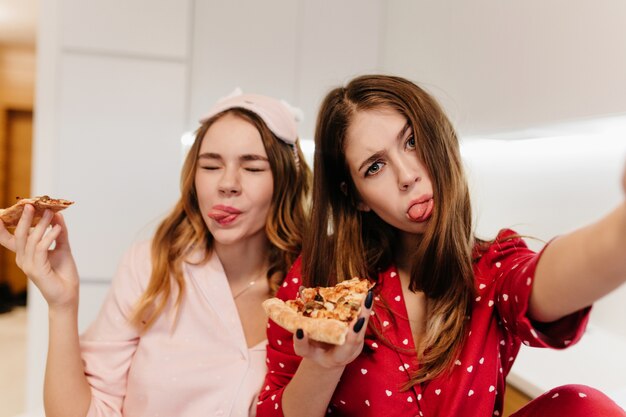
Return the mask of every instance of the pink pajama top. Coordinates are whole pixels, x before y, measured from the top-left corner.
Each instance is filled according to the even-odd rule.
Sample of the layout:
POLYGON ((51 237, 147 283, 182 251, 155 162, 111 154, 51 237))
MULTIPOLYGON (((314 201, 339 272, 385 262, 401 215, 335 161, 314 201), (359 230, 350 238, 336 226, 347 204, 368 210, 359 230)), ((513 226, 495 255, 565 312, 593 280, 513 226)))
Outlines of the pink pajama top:
POLYGON ((114 278, 108 295, 96 320, 81 337, 82 360, 93 395, 88 416, 194 417, 203 416, 222 416, 245 417, 255 414, 256 397, 266 371, 264 342, 252 348, 248 348, 234 301, 221 263, 215 253, 205 265, 183 264, 186 286, 177 321, 174 326, 172 304, 168 306, 162 315, 146 333, 141 336, 129 322, 135 303, 148 285, 151 270, 150 241, 134 245, 125 255, 114 278))
MULTIPOLYGON (((363 352, 347 366, 327 408, 327 416, 357 417, 368 416, 401 417, 466 417, 470 415, 480 417, 501 416, 506 377, 522 344, 539 347, 564 348, 574 343, 581 337, 588 319, 588 308, 553 323, 541 325, 533 322, 526 315, 536 265, 540 255, 532 252, 520 238, 503 239, 515 234, 510 230, 501 232, 497 239, 474 265, 476 294, 467 328, 467 338, 450 372, 406 390, 401 389, 419 366, 397 269, 393 265, 376 278, 376 295, 370 324, 382 329, 383 341, 368 327, 363 352)), ((268 373, 262 387, 257 410, 257 417, 282 417, 282 394, 296 371, 301 360, 293 351, 293 335, 270 320, 268 331, 268 343, 267 351, 268 373)), ((296 298, 301 284, 299 259, 293 266, 277 296, 285 300, 296 298)))

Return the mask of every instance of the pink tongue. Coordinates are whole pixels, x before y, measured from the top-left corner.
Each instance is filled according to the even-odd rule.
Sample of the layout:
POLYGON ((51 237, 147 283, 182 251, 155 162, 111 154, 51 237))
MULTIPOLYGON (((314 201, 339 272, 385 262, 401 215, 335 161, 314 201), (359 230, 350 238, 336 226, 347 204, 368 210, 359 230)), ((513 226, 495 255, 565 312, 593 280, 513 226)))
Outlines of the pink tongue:
POLYGON ((428 208, 430 201, 431 200, 428 201, 423 203, 415 204, 411 206, 408 212, 409 217, 413 220, 417 220, 421 219, 426 212, 428 208))
POLYGON ((229 216, 229 213, 225 211, 219 210, 212 210, 212 211, 208 213, 208 216, 213 219, 219 221, 229 216))

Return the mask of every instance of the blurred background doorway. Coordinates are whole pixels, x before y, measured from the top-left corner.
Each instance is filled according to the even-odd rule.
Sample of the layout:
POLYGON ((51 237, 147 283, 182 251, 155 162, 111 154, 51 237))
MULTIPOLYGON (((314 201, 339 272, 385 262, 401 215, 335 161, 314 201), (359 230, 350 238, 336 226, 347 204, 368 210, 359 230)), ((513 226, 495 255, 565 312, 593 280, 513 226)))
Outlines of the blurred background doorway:
MULTIPOLYGON (((7 207, 15 202, 16 197, 30 197, 34 99, 37 7, 37 2, 33 0, 0 0, 0 207, 7 207)), ((25 306, 27 285, 26 276, 15 266, 14 254, 0 247, 0 312, 8 312, 15 306, 25 306)))

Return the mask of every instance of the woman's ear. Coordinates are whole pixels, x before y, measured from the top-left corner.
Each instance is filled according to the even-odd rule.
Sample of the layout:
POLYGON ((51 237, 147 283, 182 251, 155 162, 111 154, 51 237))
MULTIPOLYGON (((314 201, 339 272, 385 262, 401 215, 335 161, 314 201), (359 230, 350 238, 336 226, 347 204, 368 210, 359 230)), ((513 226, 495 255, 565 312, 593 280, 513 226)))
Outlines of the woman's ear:
POLYGON ((346 196, 347 196, 347 186, 344 180, 340 184, 340 189, 342 193, 346 196))
MULTIPOLYGON (((368 205, 359 200, 359 201, 356 206, 357 210, 361 211, 366 212, 370 211, 371 209, 368 205)), ((347 185, 345 182, 341 182, 340 185, 340 189, 343 194, 347 197, 348 195, 347 185)))

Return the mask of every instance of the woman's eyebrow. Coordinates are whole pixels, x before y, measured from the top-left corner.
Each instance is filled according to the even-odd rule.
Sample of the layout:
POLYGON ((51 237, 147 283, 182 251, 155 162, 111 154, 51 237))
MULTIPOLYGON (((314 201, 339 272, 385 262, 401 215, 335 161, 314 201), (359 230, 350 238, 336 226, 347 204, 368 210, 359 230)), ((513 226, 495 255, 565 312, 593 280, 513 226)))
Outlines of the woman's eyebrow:
MULTIPOLYGON (((369 157, 359 166, 358 171, 360 172, 363 168, 379 159, 384 156, 386 152, 382 150, 375 153, 369 157)), ((402 141, 407 132, 411 127, 408 121, 403 128, 399 132, 396 138, 398 141, 402 141)))
POLYGON ((268 161, 268 158, 261 155, 255 154, 247 154, 240 156, 240 158, 239 159, 243 161, 268 161))
MULTIPOLYGON (((261 155, 255 154, 245 154, 238 157, 242 161, 268 161, 268 158, 261 155)), ((199 155, 197 159, 219 160, 223 160, 222 156, 217 153, 207 152, 199 155)))
POLYGON ((386 151, 382 150, 373 154, 369 157, 359 166, 358 171, 359 172, 364 168, 373 163, 384 156, 386 153, 386 151))
POLYGON ((410 130, 411 127, 409 123, 407 122, 403 128, 400 131, 397 136, 397 140, 399 141, 403 140, 405 135, 406 135, 406 132, 410 130))
POLYGON ((221 160, 222 158, 220 154, 214 153, 206 152, 208 153, 203 153, 198 155, 198 159, 208 159, 213 160, 213 159, 217 160, 221 160))

